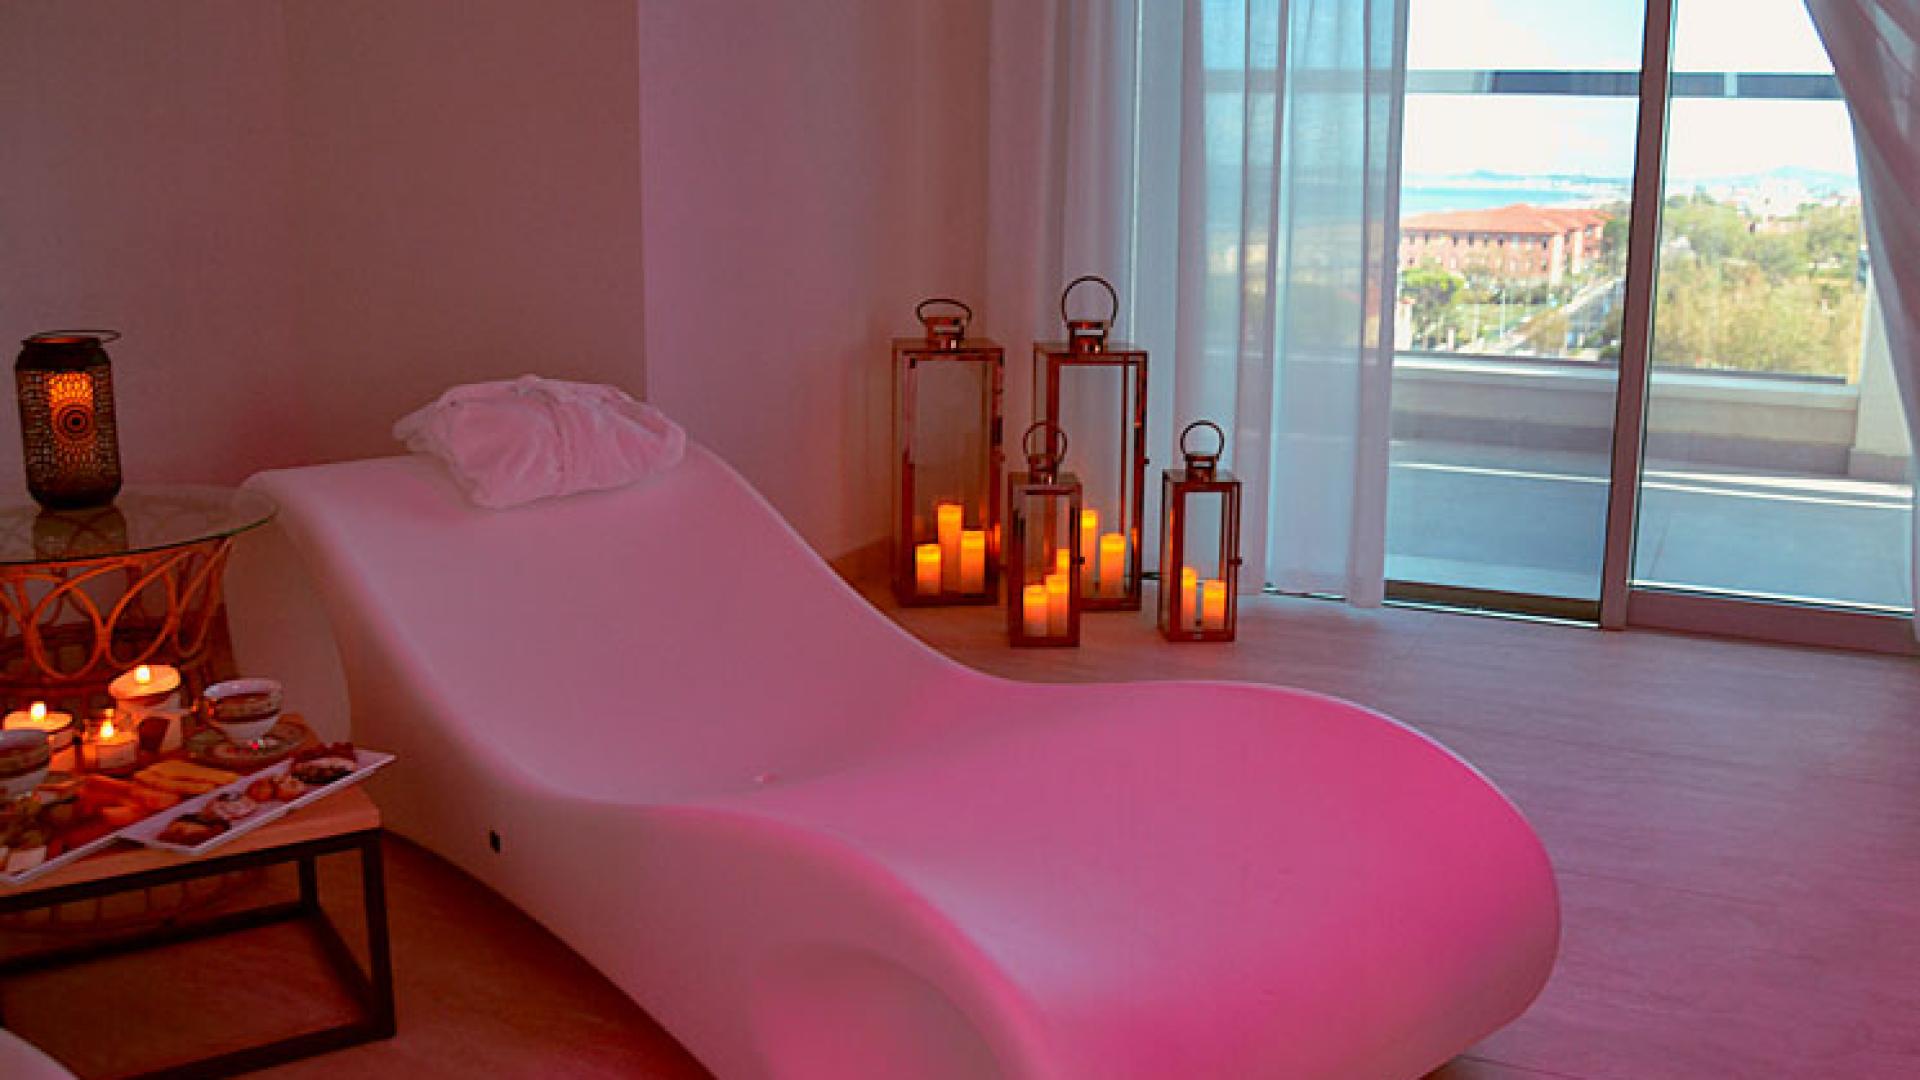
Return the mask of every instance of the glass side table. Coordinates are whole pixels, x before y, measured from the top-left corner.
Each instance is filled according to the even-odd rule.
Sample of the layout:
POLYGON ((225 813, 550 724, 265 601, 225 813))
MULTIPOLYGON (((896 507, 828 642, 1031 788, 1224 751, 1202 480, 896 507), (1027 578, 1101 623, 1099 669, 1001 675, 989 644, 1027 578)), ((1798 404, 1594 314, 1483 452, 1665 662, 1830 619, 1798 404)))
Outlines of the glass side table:
POLYGON ((168 663, 180 668, 188 701, 213 678, 212 665, 226 640, 220 578, 235 538, 272 519, 276 508, 266 496, 252 491, 193 485, 129 485, 109 507, 51 512, 29 502, 0 506, 0 697, 16 708, 33 699, 75 705, 82 712, 105 700, 105 686, 118 674, 140 664, 168 663))

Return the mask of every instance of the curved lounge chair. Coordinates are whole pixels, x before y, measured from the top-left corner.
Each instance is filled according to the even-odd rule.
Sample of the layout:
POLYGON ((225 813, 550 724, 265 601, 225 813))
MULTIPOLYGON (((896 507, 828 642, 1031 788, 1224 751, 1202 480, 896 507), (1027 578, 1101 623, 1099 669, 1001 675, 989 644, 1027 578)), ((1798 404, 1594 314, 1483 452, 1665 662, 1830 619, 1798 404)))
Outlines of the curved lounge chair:
POLYGON ((691 445, 682 466, 628 488, 493 513, 472 508, 431 460, 394 458, 261 474, 249 482, 283 507, 278 527, 297 558, 262 543, 232 584, 242 661, 294 654, 302 629, 285 580, 303 562, 328 616, 351 701, 353 737, 402 756, 379 794, 390 824, 504 894, 597 965, 721 1077, 1413 1077, 1518 1015, 1542 987, 1556 952, 1559 910, 1551 868, 1530 826, 1482 776, 1423 735, 1350 703, 1274 687, 1222 684, 1030 685, 984 676, 927 649, 847 588, 753 490, 711 453, 691 445))

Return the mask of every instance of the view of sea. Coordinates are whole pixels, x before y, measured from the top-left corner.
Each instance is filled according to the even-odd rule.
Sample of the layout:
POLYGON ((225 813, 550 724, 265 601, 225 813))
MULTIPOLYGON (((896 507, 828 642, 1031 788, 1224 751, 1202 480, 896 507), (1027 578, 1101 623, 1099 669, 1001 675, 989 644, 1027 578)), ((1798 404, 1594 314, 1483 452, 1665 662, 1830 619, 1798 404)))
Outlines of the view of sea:
MULTIPOLYGON (((1605 194, 1591 189, 1556 187, 1460 186, 1409 186, 1402 187, 1400 211, 1403 218, 1423 213, 1439 211, 1485 209, 1521 203, 1545 207, 1589 204, 1605 199, 1605 194)), ((1618 197, 1625 199, 1624 189, 1618 197)))

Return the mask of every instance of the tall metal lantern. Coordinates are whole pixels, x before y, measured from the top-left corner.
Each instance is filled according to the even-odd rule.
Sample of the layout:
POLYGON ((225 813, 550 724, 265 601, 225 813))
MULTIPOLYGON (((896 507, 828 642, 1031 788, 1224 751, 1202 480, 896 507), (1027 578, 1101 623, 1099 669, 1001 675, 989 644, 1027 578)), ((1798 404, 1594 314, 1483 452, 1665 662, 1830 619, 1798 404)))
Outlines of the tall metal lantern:
POLYGON ((1189 424, 1179 437, 1183 468, 1163 470, 1159 629, 1168 641, 1233 641, 1236 632, 1241 502, 1241 483, 1217 464, 1226 440, 1221 428, 1207 420, 1189 424), (1210 429, 1218 439, 1211 453, 1198 452, 1188 446, 1189 437, 1199 428, 1210 429))
POLYGON ((1083 561, 1079 523, 1082 489, 1076 477, 1060 470, 1070 442, 1062 431, 1043 422, 1032 425, 1021 440, 1029 469, 1009 477, 1006 605, 1010 643, 1015 646, 1078 646, 1082 598, 1078 568, 1083 561), (1042 445, 1033 444, 1036 434, 1042 437, 1042 445))
POLYGON ((1076 525, 1085 561, 1081 566, 1080 583, 1086 610, 1137 610, 1141 607, 1143 496, 1146 465, 1147 351, 1109 338, 1120 307, 1116 290, 1101 277, 1088 275, 1072 281, 1061 294, 1060 306, 1067 339, 1034 345, 1034 399, 1037 419, 1073 434, 1078 450, 1064 465, 1079 475, 1085 486, 1085 506, 1076 525), (1105 319, 1075 318, 1068 314, 1069 297, 1082 284, 1099 284, 1109 297, 1109 312, 1105 319))
POLYGON ((115 417, 111 364, 104 345, 120 338, 116 331, 45 332, 25 339, 16 363, 16 381, 28 491, 37 502, 51 509, 77 509, 108 504, 117 496, 122 482, 115 417))
POLYGON ((923 336, 892 341, 894 400, 895 521, 892 561, 895 596, 902 605, 989 604, 996 600, 1001 547, 1000 494, 1004 350, 992 340, 966 337, 973 310, 958 300, 935 298, 922 301, 914 312, 924 328, 923 336))

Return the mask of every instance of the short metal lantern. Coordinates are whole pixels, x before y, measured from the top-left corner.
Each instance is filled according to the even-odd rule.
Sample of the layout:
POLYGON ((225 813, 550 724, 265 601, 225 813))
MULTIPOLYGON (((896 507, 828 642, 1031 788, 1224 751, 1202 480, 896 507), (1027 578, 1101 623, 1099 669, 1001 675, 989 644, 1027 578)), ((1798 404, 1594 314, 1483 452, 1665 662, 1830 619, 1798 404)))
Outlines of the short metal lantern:
POLYGON ((1060 470, 1070 444, 1065 434, 1053 426, 1037 422, 1026 431, 1021 444, 1029 469, 1010 476, 1007 521, 1007 610, 1009 639, 1013 646, 1078 646, 1082 595, 1078 570, 1083 560, 1079 522, 1082 488, 1076 477, 1060 470), (1042 437, 1042 445, 1033 444, 1036 434, 1042 437))
POLYGON ((1241 483, 1217 464, 1226 441, 1221 429, 1210 421, 1198 421, 1185 427, 1180 438, 1183 468, 1163 470, 1159 629, 1168 641, 1234 641, 1237 619, 1241 483), (1189 437, 1199 428, 1211 429, 1217 440, 1213 452, 1201 454, 1188 446, 1189 437))
POLYGON ((903 605, 988 604, 996 600, 1000 558, 1000 477, 1003 465, 1002 418, 1004 350, 992 340, 966 337, 973 310, 957 299, 924 299, 914 310, 925 331, 921 337, 895 339, 892 344, 894 382, 894 534, 891 558, 896 599, 903 605))
POLYGON ((118 493, 122 482, 115 417, 111 364, 104 346, 120 337, 116 331, 45 332, 25 339, 16 363, 16 381, 28 491, 37 502, 51 509, 75 509, 109 504, 118 493))
POLYGON ((1034 347, 1034 399, 1037 419, 1072 434, 1078 447, 1075 457, 1062 463, 1083 478, 1086 505, 1076 525, 1085 560, 1079 578, 1086 610, 1138 610, 1141 606, 1143 491, 1146 467, 1147 351, 1109 338, 1120 307, 1116 290, 1103 278, 1089 275, 1073 280, 1061 294, 1060 308, 1067 335, 1065 341, 1036 343, 1034 347), (1081 284, 1097 284, 1106 290, 1111 305, 1105 319, 1071 317, 1068 300, 1081 284))

